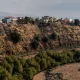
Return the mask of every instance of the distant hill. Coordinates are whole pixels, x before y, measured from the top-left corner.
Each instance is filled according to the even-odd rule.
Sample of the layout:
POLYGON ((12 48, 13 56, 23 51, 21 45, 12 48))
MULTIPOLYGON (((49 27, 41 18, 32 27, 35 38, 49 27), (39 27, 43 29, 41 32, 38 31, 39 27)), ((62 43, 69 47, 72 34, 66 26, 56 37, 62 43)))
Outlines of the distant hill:
POLYGON ((27 16, 36 17, 38 16, 27 14, 17 14, 4 12, 0 12, 0 18, 4 18, 5 16, 9 16, 18 17, 22 17, 27 16))
POLYGON ((0 18, 2 18, 6 16, 10 16, 17 17, 24 17, 26 15, 22 14, 17 14, 4 12, 0 12, 0 18))

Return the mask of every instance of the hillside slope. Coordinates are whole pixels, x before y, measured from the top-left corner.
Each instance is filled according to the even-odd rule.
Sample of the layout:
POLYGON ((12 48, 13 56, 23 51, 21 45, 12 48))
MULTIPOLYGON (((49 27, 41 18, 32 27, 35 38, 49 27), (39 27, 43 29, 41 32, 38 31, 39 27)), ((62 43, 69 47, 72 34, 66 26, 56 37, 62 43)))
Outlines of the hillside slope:
POLYGON ((12 25, 13 24, 9 25, 5 24, 0 24, 0 54, 6 54, 4 53, 11 54, 23 53, 28 52, 33 53, 37 51, 49 49, 67 48, 72 48, 79 47, 80 45, 80 27, 78 26, 63 25, 60 23, 55 23, 51 25, 45 25, 47 26, 43 25, 39 26, 30 24, 12 25), (15 31, 19 33, 21 37, 21 40, 16 44, 13 43, 10 38, 10 32, 12 32, 15 31), (34 37, 37 36, 41 39, 39 41, 38 39, 38 44, 36 45, 38 45, 36 49, 33 49, 31 46, 31 42, 34 41, 34 37), (56 35, 57 35, 55 39, 52 39, 51 36, 52 33, 56 33, 56 35), (45 42, 45 38, 46 36, 46 40, 45 42))

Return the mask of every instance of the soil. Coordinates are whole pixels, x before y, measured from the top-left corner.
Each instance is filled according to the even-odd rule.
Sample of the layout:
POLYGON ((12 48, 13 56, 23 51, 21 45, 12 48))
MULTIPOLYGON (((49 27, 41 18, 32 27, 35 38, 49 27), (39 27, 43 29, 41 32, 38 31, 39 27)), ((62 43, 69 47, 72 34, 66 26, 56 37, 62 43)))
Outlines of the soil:
MULTIPOLYGON (((75 63, 71 64, 67 64, 62 66, 60 66, 50 72, 57 73, 62 73, 63 75, 63 80, 80 80, 80 63, 75 63)), ((45 80, 45 72, 42 72, 34 76, 33 80, 45 80)))

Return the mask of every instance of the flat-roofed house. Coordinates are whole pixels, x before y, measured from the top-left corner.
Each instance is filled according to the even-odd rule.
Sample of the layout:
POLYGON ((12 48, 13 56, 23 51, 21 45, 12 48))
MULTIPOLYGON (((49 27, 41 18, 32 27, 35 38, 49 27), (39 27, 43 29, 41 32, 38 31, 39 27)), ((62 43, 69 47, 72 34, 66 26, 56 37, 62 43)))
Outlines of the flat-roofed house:
POLYGON ((16 24, 17 22, 17 18, 13 18, 12 21, 13 24, 16 24))
POLYGON ((47 23, 48 23, 50 17, 49 16, 45 16, 43 17, 42 18, 42 22, 47 23))
POLYGON ((2 20, 3 23, 11 23, 13 18, 14 17, 8 16, 3 19, 2 20))
POLYGON ((50 22, 54 22, 54 19, 56 18, 48 16, 44 16, 43 18, 42 16, 42 20, 41 18, 42 22, 46 23, 50 22))

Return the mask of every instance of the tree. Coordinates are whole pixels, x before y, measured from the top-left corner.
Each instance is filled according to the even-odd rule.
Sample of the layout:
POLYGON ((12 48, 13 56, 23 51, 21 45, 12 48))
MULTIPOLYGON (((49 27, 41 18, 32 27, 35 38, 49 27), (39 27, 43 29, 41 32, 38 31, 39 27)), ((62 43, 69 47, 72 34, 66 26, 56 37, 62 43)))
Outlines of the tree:
POLYGON ((35 24, 35 23, 32 17, 27 17, 26 15, 25 19, 24 17, 26 25, 28 22, 34 24, 35 24))
POLYGON ((48 38, 47 37, 43 37, 42 40, 42 42, 47 43, 48 42, 48 38))
POLYGON ((33 67, 28 67, 30 68, 26 68, 23 74, 24 78, 28 80, 32 80, 34 75, 36 74, 36 69, 33 67))
POLYGON ((15 32, 10 33, 10 37, 14 44, 15 43, 16 44, 17 43, 21 40, 21 36, 18 32, 14 31, 15 32))
POLYGON ((0 67, 0 80, 12 80, 11 74, 4 68, 1 66, 0 67))
POLYGON ((24 80, 22 75, 18 73, 14 74, 12 78, 14 78, 11 80, 24 80))
POLYGON ((25 65, 22 67, 25 69, 31 67, 29 65, 29 61, 27 60, 26 59, 25 65))
POLYGON ((27 24, 29 20, 29 19, 26 15, 25 20, 26 25, 27 24))
POLYGON ((67 63, 71 63, 74 62, 74 53, 69 51, 65 53, 67 53, 67 63))
POLYGON ((39 21, 39 18, 36 18, 35 21, 37 23, 39 23, 40 19, 39 21))
POLYGON ((55 52, 52 57, 53 60, 54 58, 56 62, 62 62, 63 60, 63 55, 61 53, 57 52, 55 52))
POLYGON ((4 59, 11 65, 13 65, 13 60, 11 56, 8 56, 4 59))
POLYGON ((18 73, 22 73, 23 72, 23 68, 22 65, 19 60, 14 60, 14 65, 13 70, 13 74, 18 73))
POLYGON ((33 40, 31 44, 31 46, 33 49, 37 49, 39 45, 39 42, 37 40, 33 40))
POLYGON ((40 61, 40 66, 41 70, 45 70, 47 67, 47 62, 45 58, 42 58, 41 63, 40 61))
POLYGON ((49 50, 46 51, 47 56, 51 57, 52 59, 53 53, 54 55, 53 51, 49 50))
POLYGON ((37 56, 35 58, 38 63, 42 62, 41 61, 41 58, 37 56))
POLYGON ((74 57, 75 61, 80 61, 80 51, 79 50, 75 52, 74 57))
POLYGON ((56 33, 54 31, 51 35, 51 39, 55 40, 57 37, 56 33))
POLYGON ((34 40, 39 41, 40 41, 40 35, 36 35, 34 38, 34 40))
POLYGON ((38 53, 37 56, 38 58, 39 56, 42 60, 42 58, 47 58, 47 56, 46 52, 40 52, 42 53, 38 53))
POLYGON ((20 60, 20 63, 22 64, 23 68, 24 66, 26 62, 27 61, 23 58, 18 59, 20 60))
POLYGON ((79 26, 80 21, 78 20, 80 19, 75 19, 74 22, 75 25, 78 26, 79 26))
POLYGON ((6 59, 4 59, 1 64, 7 71, 10 71, 8 72, 12 74, 12 69, 13 69, 12 65, 7 62, 6 59))
POLYGON ((38 73, 40 70, 40 66, 38 62, 33 58, 31 59, 29 59, 28 62, 29 66, 34 67, 37 71, 38 73))

